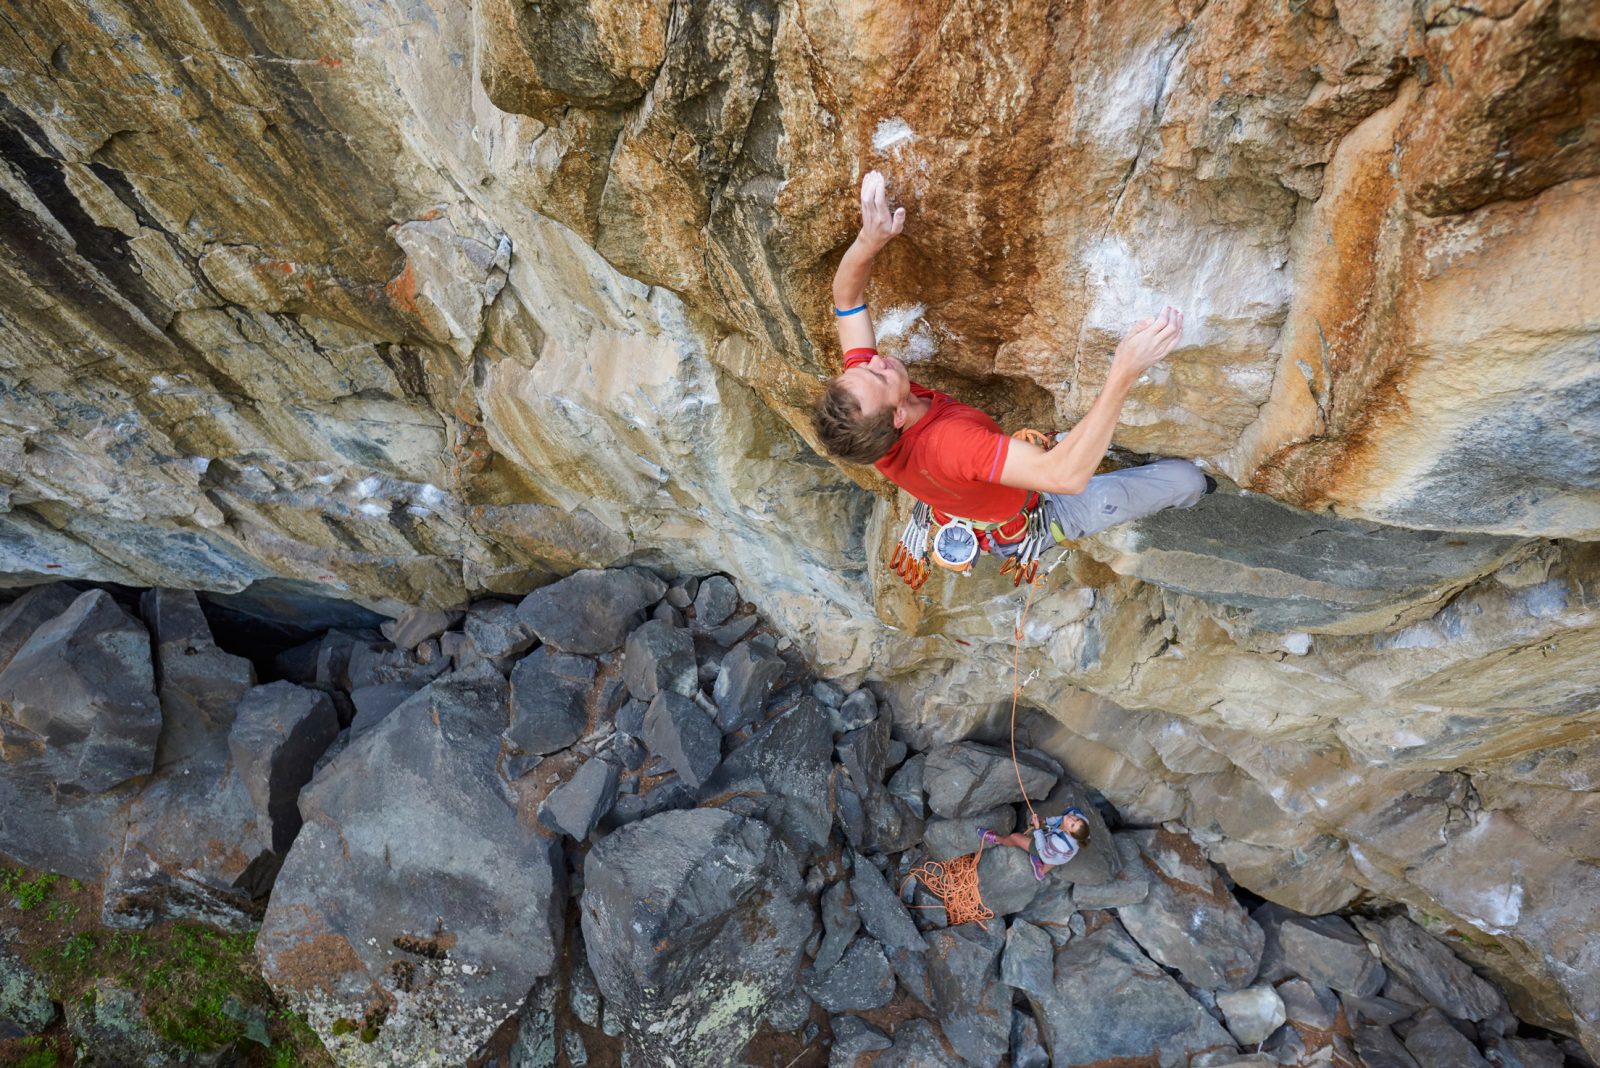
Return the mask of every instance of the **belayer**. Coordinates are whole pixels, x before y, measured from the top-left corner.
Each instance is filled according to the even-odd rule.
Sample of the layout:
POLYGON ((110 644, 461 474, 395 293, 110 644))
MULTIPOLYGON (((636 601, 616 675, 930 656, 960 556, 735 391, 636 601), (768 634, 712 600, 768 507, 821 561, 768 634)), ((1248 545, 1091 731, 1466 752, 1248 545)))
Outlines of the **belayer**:
POLYGON ((1105 385, 1085 416, 1050 448, 1005 434, 988 414, 911 380, 901 359, 879 354, 865 293, 875 255, 904 228, 905 208, 889 210, 882 175, 872 170, 862 180, 862 229, 838 265, 833 284, 836 322, 844 356, 844 371, 831 380, 813 408, 813 425, 826 450, 838 458, 872 465, 919 501, 891 561, 915 588, 925 580, 931 525, 935 560, 965 571, 982 548, 1007 560, 1002 569, 1033 580, 1040 554, 1054 543, 1081 538, 1167 508, 1192 506, 1216 485, 1188 460, 1170 459, 1099 475, 1095 473, 1109 445, 1125 399, 1140 376, 1178 346, 1182 335, 1183 313, 1168 306, 1156 317, 1138 321, 1116 347, 1105 385))

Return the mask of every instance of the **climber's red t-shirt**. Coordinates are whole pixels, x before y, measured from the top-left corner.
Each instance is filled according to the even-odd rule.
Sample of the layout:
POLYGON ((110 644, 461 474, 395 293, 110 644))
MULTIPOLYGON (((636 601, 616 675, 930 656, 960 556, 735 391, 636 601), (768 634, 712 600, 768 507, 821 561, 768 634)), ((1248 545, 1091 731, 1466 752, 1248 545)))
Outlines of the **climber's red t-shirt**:
MULTIPOLYGON (((1028 492, 998 483, 1011 441, 987 413, 954 400, 948 395, 911 382, 912 394, 930 400, 929 412, 903 432, 891 450, 873 465, 881 474, 940 512, 982 523, 1002 522, 1016 516, 1025 504, 1028 492)), ((845 370, 877 354, 874 349, 860 348, 846 353, 845 370)))

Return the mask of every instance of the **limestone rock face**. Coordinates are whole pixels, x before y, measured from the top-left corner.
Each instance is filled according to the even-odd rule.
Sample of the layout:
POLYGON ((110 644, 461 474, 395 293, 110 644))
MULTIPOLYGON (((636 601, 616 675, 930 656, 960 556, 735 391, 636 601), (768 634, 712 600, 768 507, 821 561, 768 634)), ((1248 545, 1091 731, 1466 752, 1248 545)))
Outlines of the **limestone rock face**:
MULTIPOLYGON (((385 5, 305 0, 229 10, 191 0, 18 5, 0 42, 0 322, 0 581, 20 586, 60 577, 293 598, 326 594, 396 616, 406 605, 453 612, 479 593, 518 598, 576 570, 671 560, 688 571, 724 571, 823 671, 856 685, 870 670, 924 740, 950 741, 999 722, 1020 595, 985 563, 970 581, 940 574, 915 598, 881 564, 906 507, 867 471, 832 466, 810 450, 804 409, 836 361, 827 281, 855 226, 854 189, 864 169, 882 169, 911 223, 882 258, 871 295, 883 349, 911 360, 918 378, 988 408, 1006 427, 1068 425, 1089 408, 1126 324, 1165 302, 1187 311, 1186 344, 1137 387, 1116 436, 1126 450, 1204 460, 1225 484, 1196 508, 1076 545, 1029 611, 1020 663, 1026 703, 1060 721, 1071 773, 1147 823, 1182 817, 1239 884, 1312 915, 1369 895, 1406 904, 1432 931, 1468 933, 1523 1015, 1600 1047, 1593 834, 1600 643, 1600 271, 1600 23, 1578 0, 1471 6, 1377 2, 1065 3, 796 5, 766 2, 385 5)), ((55 834, 92 867, 108 799, 62 796, 55 834)), ((4 719, 0 751, 19 770, 33 743, 4 719)), ((50 789, 21 771, 0 779, 1 801, 50 789)), ((113 774, 148 771, 144 739, 113 774)), ((0 661, 17 653, 0 617, 0 661)))

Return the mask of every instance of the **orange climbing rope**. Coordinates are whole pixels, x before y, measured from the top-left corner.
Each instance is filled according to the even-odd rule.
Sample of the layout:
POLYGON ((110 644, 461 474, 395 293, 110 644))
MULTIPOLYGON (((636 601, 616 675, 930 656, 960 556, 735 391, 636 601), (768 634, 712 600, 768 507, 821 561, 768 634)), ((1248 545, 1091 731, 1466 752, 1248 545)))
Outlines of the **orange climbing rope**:
MULTIPOLYGON (((949 926, 976 921, 987 930, 986 920, 994 918, 995 913, 982 902, 977 868, 984 848, 981 841, 978 851, 945 862, 931 861, 911 869, 901 887, 914 878, 920 879, 925 887, 942 900, 949 926)), ((1052 567, 1028 582, 1029 592, 1022 611, 1014 627, 1013 680, 1010 735, 1012 758, 1020 792, 1032 818, 1037 818, 1021 776, 1016 751, 1016 715, 1022 689, 1020 674, 1020 646, 1028 613, 1038 587, 1047 582, 1052 567)), ((923 905, 916 908, 933 908, 941 906, 923 905)))
MULTIPOLYGON (((982 902, 977 867, 982 854, 982 844, 976 853, 957 857, 947 862, 931 861, 914 868, 908 873, 906 881, 916 877, 943 902, 948 925, 953 926, 969 922, 977 922, 987 930, 986 920, 994 918, 995 913, 982 902)), ((941 906, 923 905, 915 908, 933 908, 941 906)))

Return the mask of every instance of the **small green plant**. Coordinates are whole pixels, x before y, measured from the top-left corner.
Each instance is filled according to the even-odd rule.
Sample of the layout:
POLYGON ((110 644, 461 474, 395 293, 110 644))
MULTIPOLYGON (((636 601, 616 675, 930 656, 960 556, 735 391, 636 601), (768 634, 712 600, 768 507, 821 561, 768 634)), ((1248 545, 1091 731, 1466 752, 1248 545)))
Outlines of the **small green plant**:
POLYGON ((51 1049, 34 1049, 23 1055, 21 1059, 16 1062, 18 1068, 56 1068, 58 1061, 58 1055, 56 1051, 51 1049))
POLYGON ((355 1032, 359 1029, 359 1025, 352 1019, 342 1017, 335 1020, 331 1026, 331 1033, 335 1036, 341 1036, 355 1032))
POLYGON ((63 944, 59 955, 73 967, 87 963, 97 947, 97 939, 93 931, 83 931, 74 935, 63 944))
POLYGON ((293 1049, 286 1045, 277 1045, 272 1050, 269 1068, 302 1068, 302 1063, 293 1049))
POLYGON ((18 869, 4 888, 13 894, 18 908, 26 912, 36 908, 45 901, 54 885, 59 882, 60 877, 52 873, 45 873, 32 880, 26 880, 26 870, 18 869))

